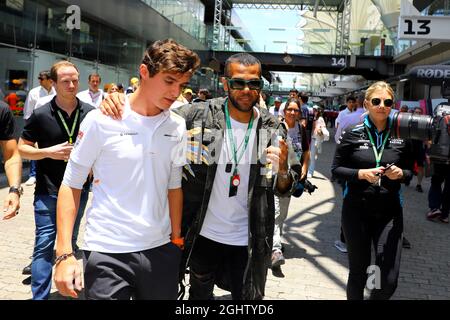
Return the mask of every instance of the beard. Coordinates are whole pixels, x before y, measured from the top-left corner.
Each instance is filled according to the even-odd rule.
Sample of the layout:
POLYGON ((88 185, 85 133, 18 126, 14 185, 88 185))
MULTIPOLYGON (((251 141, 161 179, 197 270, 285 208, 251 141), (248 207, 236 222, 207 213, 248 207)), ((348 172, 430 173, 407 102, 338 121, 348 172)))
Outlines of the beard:
POLYGON ((259 96, 258 96, 252 101, 251 102, 249 107, 245 107, 240 105, 239 104, 233 97, 229 92, 228 97, 232 104, 235 108, 242 112, 248 112, 252 110, 253 110, 253 106, 255 106, 256 102, 259 101, 259 96))

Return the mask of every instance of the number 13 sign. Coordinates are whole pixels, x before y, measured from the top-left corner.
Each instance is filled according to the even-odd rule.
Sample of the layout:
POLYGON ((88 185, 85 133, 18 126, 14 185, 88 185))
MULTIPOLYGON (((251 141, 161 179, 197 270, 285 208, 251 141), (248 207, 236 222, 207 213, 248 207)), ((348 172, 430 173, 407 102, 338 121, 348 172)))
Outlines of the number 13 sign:
POLYGON ((400 16, 399 27, 398 35, 399 39, 412 40, 435 40, 444 42, 445 41, 450 41, 450 34, 449 30, 450 22, 450 17, 442 16, 400 16))

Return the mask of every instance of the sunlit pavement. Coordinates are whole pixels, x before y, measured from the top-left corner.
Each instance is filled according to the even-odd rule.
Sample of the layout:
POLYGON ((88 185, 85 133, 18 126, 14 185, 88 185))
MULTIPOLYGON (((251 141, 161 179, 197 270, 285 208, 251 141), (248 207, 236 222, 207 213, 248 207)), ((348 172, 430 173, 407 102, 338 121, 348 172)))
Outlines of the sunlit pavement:
MULTIPOLYGON (((266 289, 266 299, 345 299, 345 291, 347 276, 347 255, 338 251, 333 244, 339 238, 340 216, 342 199, 340 187, 330 181, 330 168, 335 146, 334 142, 327 142, 317 162, 317 170, 311 182, 320 188, 311 195, 305 194, 300 198, 293 198, 284 230, 284 242, 286 263, 276 272, 268 271, 268 279, 266 289)), ((450 226, 441 223, 426 221, 425 216, 427 209, 427 192, 429 188, 429 178, 424 180, 423 187, 424 193, 415 192, 416 179, 414 178, 410 186, 404 188, 405 208, 404 212, 405 226, 405 234, 412 245, 412 249, 403 249, 399 285, 393 299, 450 299, 450 226)), ((22 270, 30 261, 34 242, 33 187, 24 186, 25 193, 22 199, 20 214, 10 221, 0 221, 0 299, 31 299, 29 276, 22 275, 22 270)), ((214 292, 218 299, 230 299, 229 293, 216 288, 214 292)), ((53 286, 51 299, 61 299, 53 286)), ((2 201, 7 192, 7 187, 0 190, 0 197, 2 201)), ((80 231, 80 242, 83 235, 80 231)))

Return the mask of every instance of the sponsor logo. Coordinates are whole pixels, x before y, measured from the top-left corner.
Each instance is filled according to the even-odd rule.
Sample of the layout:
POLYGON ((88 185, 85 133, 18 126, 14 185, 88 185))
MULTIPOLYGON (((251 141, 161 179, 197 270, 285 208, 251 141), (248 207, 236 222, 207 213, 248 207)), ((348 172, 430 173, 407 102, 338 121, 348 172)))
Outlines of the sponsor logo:
POLYGON ((404 143, 404 140, 400 138, 391 138, 390 141, 391 145, 392 144, 400 145, 404 143))
POLYGON ((361 150, 365 150, 369 149, 369 147, 368 143, 364 143, 364 144, 359 146, 360 151, 361 150))
POLYGON ((435 78, 437 79, 450 78, 450 70, 434 69, 430 69, 432 68, 427 69, 423 68, 425 69, 418 69, 417 72, 417 77, 422 78, 432 79, 435 78))
POLYGON ((84 132, 80 131, 79 131, 76 139, 74 145, 73 143, 74 148, 75 148, 80 144, 82 139, 83 139, 84 135, 84 132))
POLYGON ((140 133, 134 132, 123 132, 119 134, 121 135, 119 136, 135 136, 139 134, 140 133))

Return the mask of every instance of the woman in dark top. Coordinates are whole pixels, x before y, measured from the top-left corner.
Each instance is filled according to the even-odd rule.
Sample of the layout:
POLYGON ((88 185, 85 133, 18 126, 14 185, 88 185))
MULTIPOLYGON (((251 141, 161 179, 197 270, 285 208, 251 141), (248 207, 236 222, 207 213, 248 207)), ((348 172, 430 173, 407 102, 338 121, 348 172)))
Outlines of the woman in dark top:
POLYGON ((398 279, 403 232, 403 223, 401 183, 410 180, 412 176, 412 166, 411 145, 409 141, 391 137, 391 121, 389 117, 394 98, 394 92, 386 82, 376 82, 366 91, 365 104, 368 114, 363 123, 348 129, 343 134, 337 147, 332 167, 333 174, 345 182, 344 197, 342 211, 342 224, 348 250, 349 264, 349 274, 347 286, 347 299, 363 299, 365 286, 372 289, 370 299, 389 299, 395 291, 398 279), (371 266, 371 244, 375 252, 375 265, 371 266))

